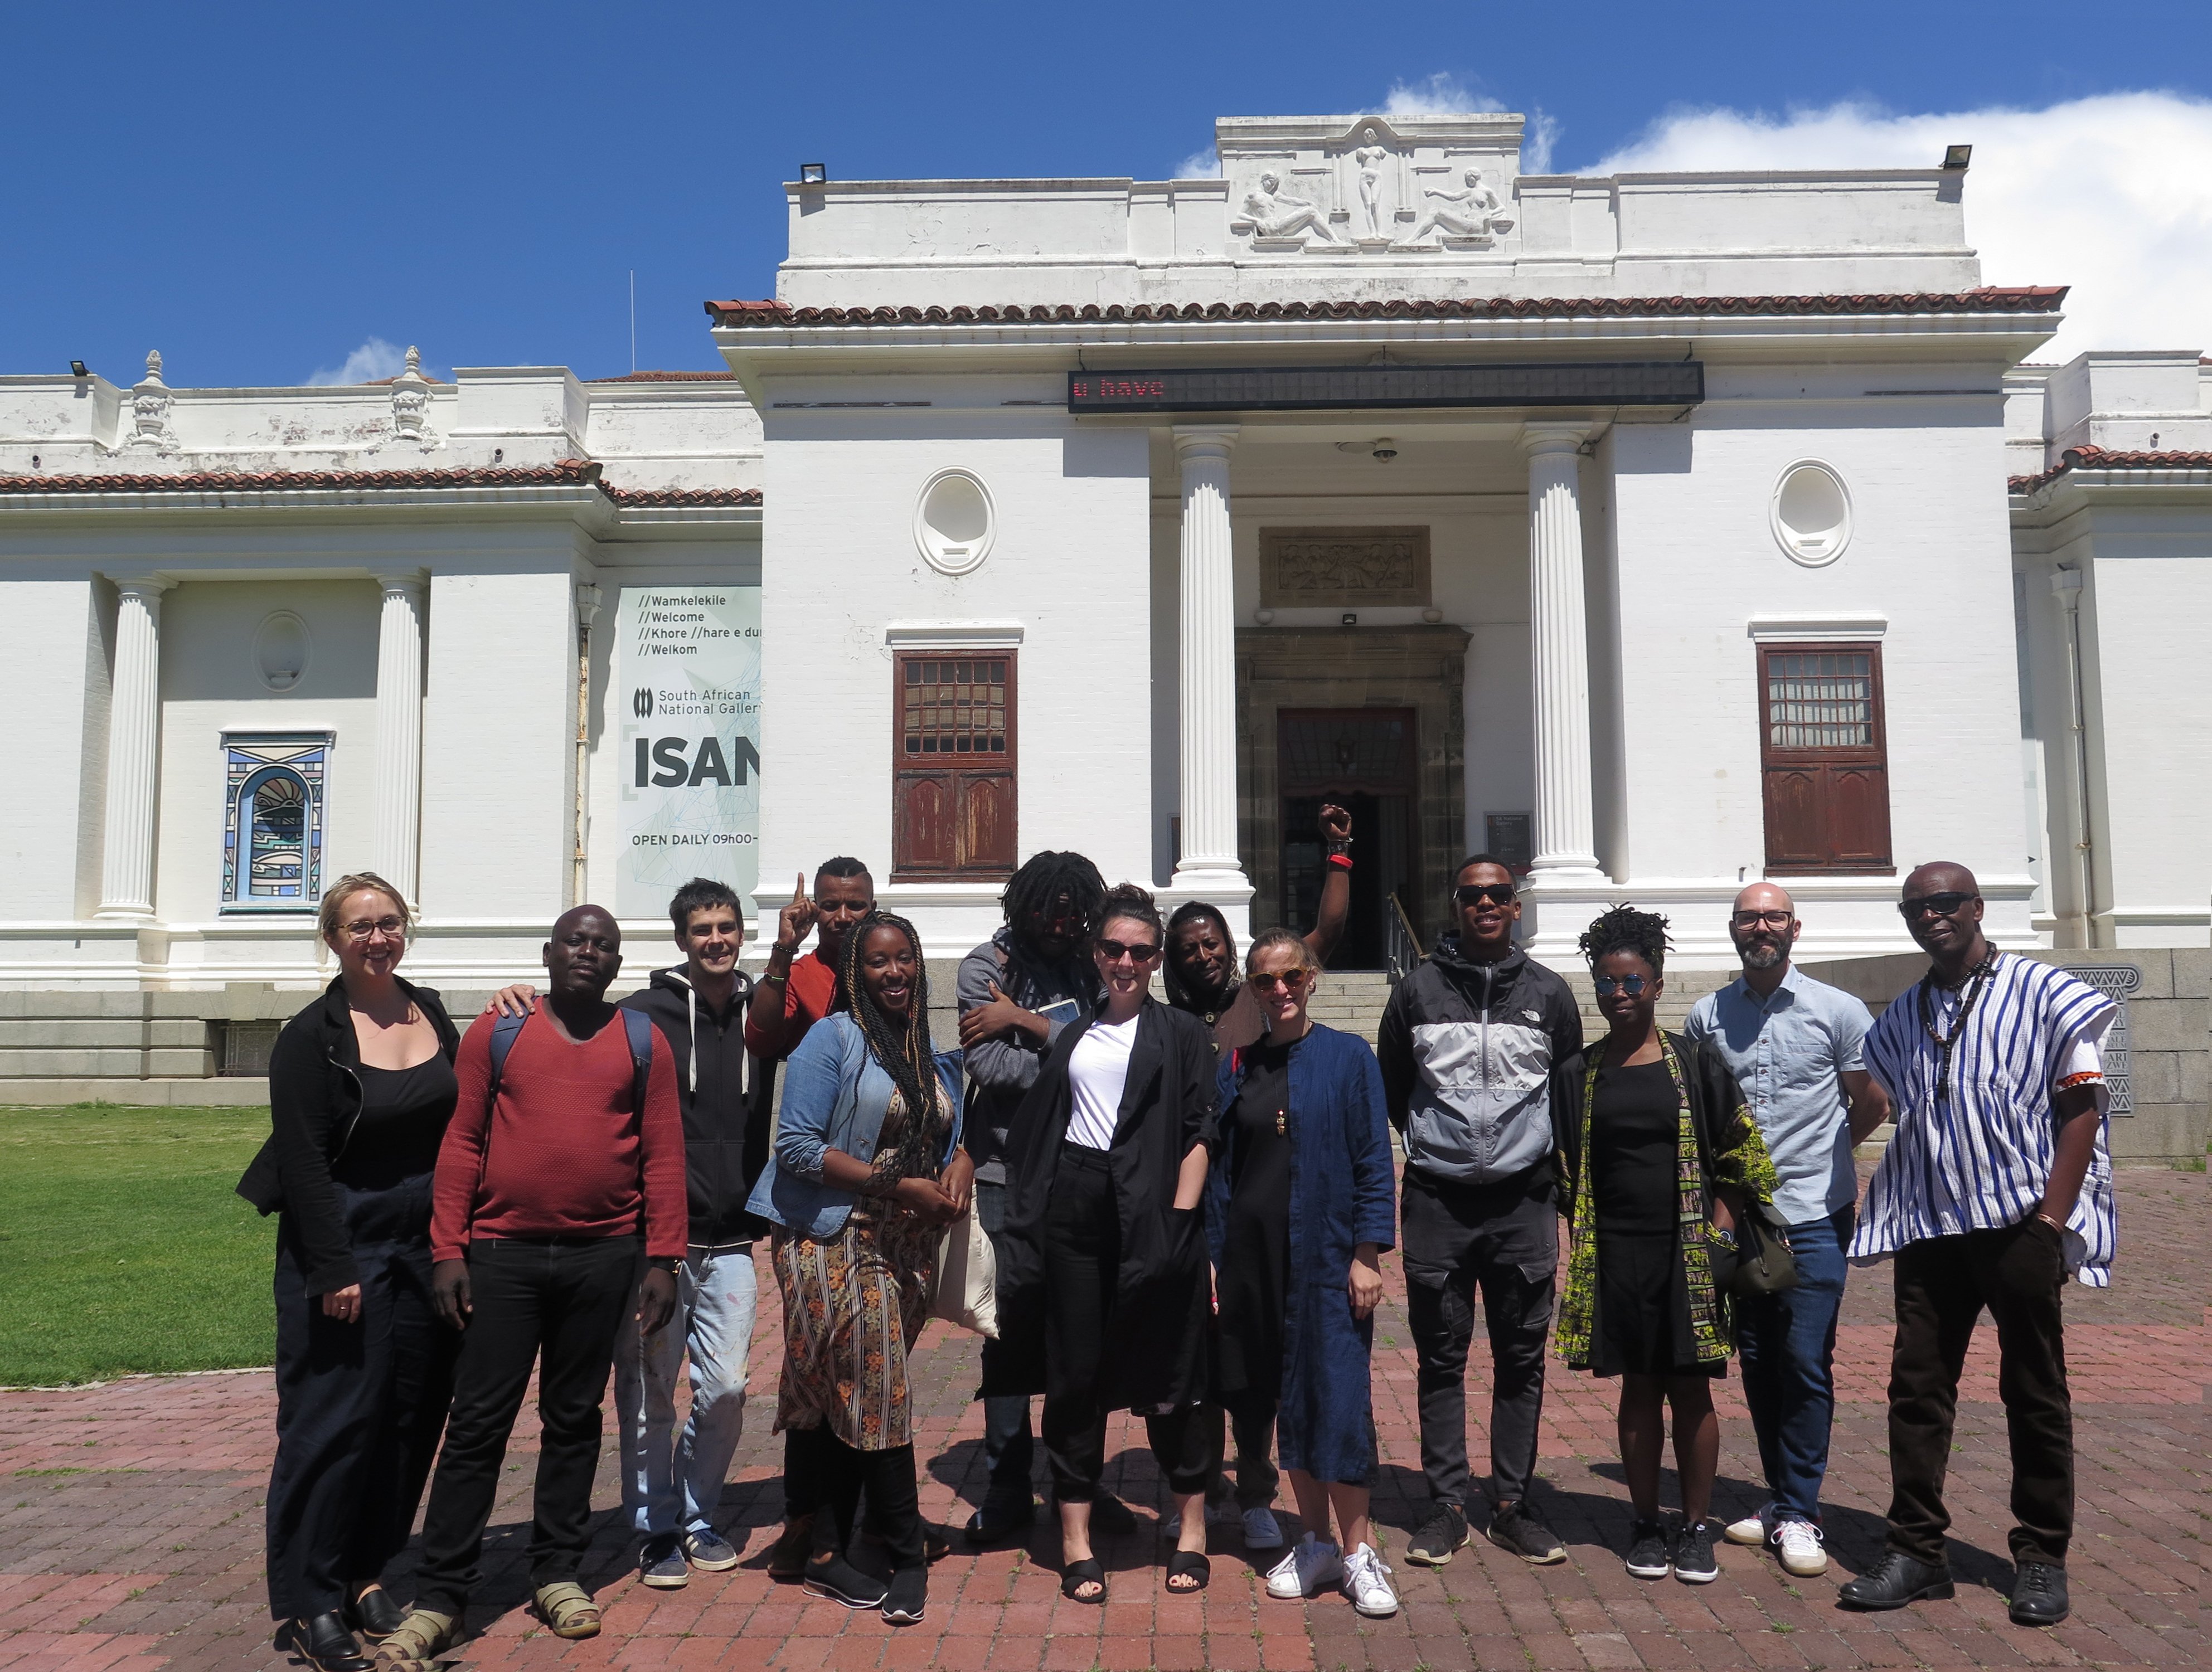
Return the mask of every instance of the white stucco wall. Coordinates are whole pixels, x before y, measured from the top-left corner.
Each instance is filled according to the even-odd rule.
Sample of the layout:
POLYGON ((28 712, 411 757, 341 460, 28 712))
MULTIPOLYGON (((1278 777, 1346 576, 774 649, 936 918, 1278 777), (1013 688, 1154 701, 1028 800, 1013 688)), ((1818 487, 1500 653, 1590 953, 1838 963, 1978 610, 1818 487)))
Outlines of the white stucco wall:
POLYGON ((995 632, 1018 624, 1018 851, 1079 847, 1111 878, 1149 879, 1152 868, 1152 531, 1146 439, 1143 431, 1077 430, 1062 415, 987 407, 977 401, 922 412, 769 412, 763 541, 763 682, 769 706, 762 747, 763 803, 761 910, 789 897, 787 878, 841 852, 862 857, 878 879, 879 896, 912 912, 934 953, 965 950, 998 924, 997 884, 891 883, 892 651, 885 638, 893 623, 955 623, 995 632), (912 532, 917 497, 933 473, 964 468, 983 481, 996 509, 993 547, 980 569, 961 577, 941 574, 924 560, 912 532))
POLYGON ((89 914, 97 903, 105 785, 108 669, 101 605, 112 624, 113 601, 94 578, 82 572, 68 578, 22 577, 0 587, 0 712, 11 717, 8 730, 9 795, 0 798, 0 920, 62 922, 89 914))

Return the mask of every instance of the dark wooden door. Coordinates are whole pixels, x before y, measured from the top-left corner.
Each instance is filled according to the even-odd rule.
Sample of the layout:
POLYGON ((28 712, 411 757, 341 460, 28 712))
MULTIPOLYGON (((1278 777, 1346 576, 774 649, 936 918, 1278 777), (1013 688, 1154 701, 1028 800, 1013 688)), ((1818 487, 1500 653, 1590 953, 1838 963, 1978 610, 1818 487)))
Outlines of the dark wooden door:
POLYGON ((895 663, 894 879, 945 877, 993 880, 1010 875, 1017 863, 1015 657, 1011 652, 986 655, 899 654, 895 663))
POLYGON ((1331 963, 1343 969, 1380 969, 1385 965, 1384 920, 1391 894, 1399 894, 1416 923, 1420 920, 1417 777, 1418 712, 1413 708, 1278 711, 1282 893, 1279 921, 1303 934, 1313 928, 1326 864, 1318 813, 1325 802, 1344 805, 1353 817, 1352 906, 1346 932, 1331 963))
POLYGON ((1879 645, 1774 645, 1759 648, 1766 868, 1770 872, 1887 872, 1893 869, 1880 649, 1879 645))

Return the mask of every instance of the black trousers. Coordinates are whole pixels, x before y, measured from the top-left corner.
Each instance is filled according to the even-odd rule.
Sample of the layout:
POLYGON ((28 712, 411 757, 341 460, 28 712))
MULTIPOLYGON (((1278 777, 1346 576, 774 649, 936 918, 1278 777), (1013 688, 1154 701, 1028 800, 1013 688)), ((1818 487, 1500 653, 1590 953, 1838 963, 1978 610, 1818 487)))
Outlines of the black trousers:
POLYGON ((1899 1251, 1893 1263, 1896 1325, 1889 1392, 1889 1439, 1893 1493, 1889 1515, 1888 1547, 1924 1562, 1941 1563, 1949 1518, 1942 1494, 1952 1445, 1960 1377, 1974 1330, 1984 1307, 1996 1322, 2000 1353, 1999 1394, 2005 1407, 2012 1468, 2010 1548, 2014 1559, 2064 1566, 2074 1518, 2074 1465, 2070 1402, 2064 1358, 2061 1295, 2066 1277, 2059 1233, 2031 1217, 2021 1225, 1914 1241, 1899 1251))
POLYGON ((575 1579, 585 1550, 614 1339, 640 1275, 641 1240, 635 1235, 595 1239, 477 1241, 467 1255, 474 1306, 462 1340, 453 1407, 425 1518, 417 1602, 420 1607, 458 1617, 477 1581, 482 1540, 494 1507, 504 1454, 534 1366, 538 1368, 541 1434, 529 1550, 533 1587, 575 1579))
POLYGON ((307 1618, 342 1608, 349 1587, 377 1578, 406 1544, 445 1421, 459 1339, 436 1318, 428 1292, 430 1262, 427 1244, 415 1240, 359 1243, 353 1248, 363 1295, 360 1321, 347 1324, 323 1315, 319 1298, 307 1294, 298 1240, 280 1225, 274 1281, 276 1321, 277 1449, 266 1499, 267 1584, 272 1619, 307 1618))
MULTIPOLYGON (((1047 1394, 1040 1423, 1057 1501, 1094 1501, 1103 1470, 1105 1432, 1109 1412, 1092 1392, 1101 1378, 1104 1326, 1112 1312, 1119 1277, 1120 1238, 1118 1211, 1106 1153, 1069 1144, 1061 1148, 1052 1189, 1043 1250, 1050 1334, 1061 1355, 1050 1372, 1054 1384, 1079 1391, 1047 1394)), ((1200 1493, 1218 1463, 1213 1435, 1218 1426, 1209 1407, 1195 1404, 1146 1418, 1151 1449, 1173 1492, 1200 1493)))
POLYGON ((856 1450, 824 1428, 787 1430, 787 1469, 796 1463, 814 1493, 812 1533, 814 1555, 845 1554, 850 1547, 859 1503, 866 1491, 868 1525, 884 1539, 895 1570, 921 1568, 926 1565, 923 1526, 919 1509, 915 1451, 911 1445, 872 1451, 856 1450))
POLYGON ((1267 1507, 1275 1497, 1280 1475, 1271 1457, 1279 1402, 1275 1396, 1247 1391, 1223 1396, 1218 1402, 1206 1408, 1212 1426, 1209 1440, 1217 1461, 1217 1472, 1208 1484, 1209 1499, 1233 1495, 1218 1461, 1228 1455, 1225 1441, 1233 1436, 1235 1480, 1233 1496, 1240 1511, 1267 1507))
POLYGON ((1409 1167, 1404 1176, 1401 1246, 1407 1283, 1408 1322, 1417 1353, 1417 1383, 1423 1468, 1432 1498, 1464 1508, 1470 1479, 1467 1447, 1465 1373, 1474 1332, 1475 1290, 1481 1291, 1492 1360, 1491 1449, 1492 1502, 1501 1505, 1526 1499, 1534 1482, 1544 1389, 1546 1343, 1553 1311, 1558 1255, 1558 1214, 1549 1190, 1517 1178, 1481 1186, 1432 1180, 1409 1167))

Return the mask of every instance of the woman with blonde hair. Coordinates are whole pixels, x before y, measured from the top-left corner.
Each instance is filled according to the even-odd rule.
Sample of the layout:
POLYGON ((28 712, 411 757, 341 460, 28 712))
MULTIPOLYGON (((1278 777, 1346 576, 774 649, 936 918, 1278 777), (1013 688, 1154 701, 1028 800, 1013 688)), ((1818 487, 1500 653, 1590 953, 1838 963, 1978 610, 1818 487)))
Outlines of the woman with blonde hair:
POLYGON ((263 1214, 279 1213, 275 1279, 278 1446, 266 1500, 267 1579, 278 1643, 320 1672, 366 1672, 370 1664, 354 1633, 380 1639, 405 1616, 382 1587, 383 1569, 406 1543, 447 1415, 459 1336, 439 1323, 430 1297, 431 1174, 459 1093, 453 1063, 459 1039, 435 992, 398 978, 411 920, 400 891, 372 872, 342 876, 322 897, 318 928, 340 968, 326 990, 286 1024, 270 1057, 271 1135, 240 1181, 237 1192, 263 1214))
POLYGON ((1377 1451, 1370 1394, 1373 1314, 1383 1292, 1378 1257, 1395 1244, 1394 1176, 1380 1067, 1364 1040, 1311 1021, 1307 1009, 1321 971, 1311 948, 1293 930, 1276 927, 1258 936, 1246 961, 1246 988, 1255 994, 1267 1031, 1224 1059, 1218 1077, 1220 1142, 1206 1186, 1206 1221, 1218 1299, 1218 1398, 1243 1431, 1262 1439, 1272 1426, 1306 1533, 1267 1575, 1267 1594, 1283 1601, 1310 1597, 1327 1585, 1340 1588, 1362 1615, 1395 1614, 1399 1601, 1371 1538, 1368 1503, 1377 1451), (1339 1538, 1328 1538, 1333 1511, 1339 1538))

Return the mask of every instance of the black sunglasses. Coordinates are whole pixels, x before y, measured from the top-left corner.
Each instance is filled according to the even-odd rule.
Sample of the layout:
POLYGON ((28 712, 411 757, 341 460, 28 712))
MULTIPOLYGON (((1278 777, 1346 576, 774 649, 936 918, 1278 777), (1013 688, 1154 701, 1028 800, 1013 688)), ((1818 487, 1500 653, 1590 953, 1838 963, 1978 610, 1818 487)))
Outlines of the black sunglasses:
POLYGON ((1596 995, 1601 997, 1611 997, 1619 990, 1632 997, 1641 997, 1647 984, 1647 978, 1640 974, 1631 974, 1624 977, 1601 976, 1594 978, 1594 986, 1596 995))
POLYGON ((1967 904, 1979 898, 1978 894, 1953 891, 1944 891, 1902 900, 1899 906, 1899 913, 1909 922, 1930 915, 1948 918, 1954 916, 1967 904))
POLYGON ((1470 907, 1486 901, 1502 906, 1510 906, 1516 896, 1516 887, 1511 884, 1492 885, 1459 885, 1454 891, 1455 900, 1461 907, 1470 907))
POLYGON ((1139 965, 1149 962, 1161 955, 1161 947, 1157 943, 1125 943, 1113 940, 1102 938, 1096 942, 1098 954, 1109 963, 1119 962, 1125 955, 1139 965))

